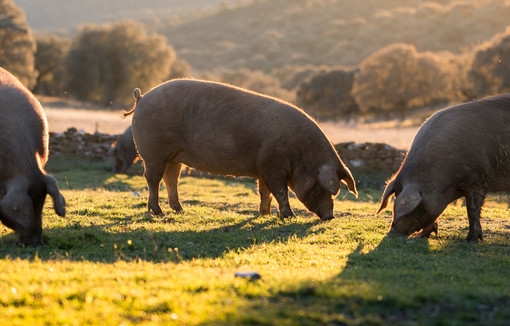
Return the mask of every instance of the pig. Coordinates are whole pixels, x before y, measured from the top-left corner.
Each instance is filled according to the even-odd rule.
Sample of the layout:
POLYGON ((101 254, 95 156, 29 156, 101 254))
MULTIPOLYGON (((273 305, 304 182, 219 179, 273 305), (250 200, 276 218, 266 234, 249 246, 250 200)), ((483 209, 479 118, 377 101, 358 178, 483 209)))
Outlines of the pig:
POLYGON ((167 189, 169 206, 177 212, 183 210, 179 200, 177 186, 182 164, 204 171, 217 174, 252 177, 258 179, 258 190, 260 197, 259 211, 261 215, 270 214, 272 195, 277 199, 280 217, 294 216, 288 201, 288 186, 306 208, 324 220, 333 219, 333 197, 339 193, 341 181, 346 184, 351 193, 358 195, 353 177, 319 126, 302 110, 281 100, 225 84, 200 80, 178 79, 166 82, 152 89, 142 96, 139 89, 134 89, 135 106, 125 116, 133 114, 132 126, 135 144, 144 163, 144 174, 149 188, 148 211, 158 215, 163 214, 158 202, 159 183, 163 177, 167 189))
POLYGON ((441 110, 430 117, 419 129, 408 153, 398 172, 390 179, 383 193, 378 214, 387 206, 390 196, 395 195, 393 211, 393 219, 389 233, 408 235, 419 231, 418 236, 428 237, 432 231, 437 233, 437 219, 448 205, 461 197, 465 197, 469 224, 468 241, 477 242, 483 239, 480 221, 481 211, 487 192, 510 191, 510 95, 501 95, 466 103, 441 110))
POLYGON ((138 161, 139 157, 134 144, 131 125, 125 131, 119 138, 112 148, 109 154, 113 156, 115 160, 115 164, 114 171, 117 173, 126 173, 130 166, 138 161))
POLYGON ((40 245, 42 232, 42 211, 47 193, 53 198, 54 209, 59 216, 65 217, 65 200, 59 190, 56 180, 50 175, 45 172, 44 167, 48 159, 48 131, 46 117, 40 104, 30 91, 24 87, 18 79, 4 69, 0 68, 0 202, 0 219, 5 226, 14 230, 18 237, 19 243, 23 245, 40 245))

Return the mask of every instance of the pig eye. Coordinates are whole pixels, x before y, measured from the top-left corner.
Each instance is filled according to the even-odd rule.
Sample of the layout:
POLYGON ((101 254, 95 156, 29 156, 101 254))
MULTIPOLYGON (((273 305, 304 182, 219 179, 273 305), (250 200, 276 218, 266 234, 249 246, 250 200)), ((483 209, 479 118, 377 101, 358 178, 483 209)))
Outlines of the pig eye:
POLYGON ((19 207, 18 206, 14 206, 13 209, 14 212, 18 212, 19 211, 19 207))

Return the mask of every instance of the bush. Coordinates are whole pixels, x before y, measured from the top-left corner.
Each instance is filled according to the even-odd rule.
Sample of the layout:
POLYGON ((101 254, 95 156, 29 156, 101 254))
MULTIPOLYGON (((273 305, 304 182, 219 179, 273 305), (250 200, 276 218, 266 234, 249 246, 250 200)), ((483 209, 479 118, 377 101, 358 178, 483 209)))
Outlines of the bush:
POLYGON ((27 88, 32 89, 35 83, 35 79, 37 74, 34 68, 36 45, 35 41, 27 24, 25 18, 23 11, 19 7, 15 6, 12 0, 0 0, 0 66, 14 74, 27 88))
POLYGON ((82 28, 73 40, 66 62, 68 80, 67 87, 70 93, 80 100, 90 100, 114 107, 125 106, 132 103, 131 92, 136 86, 145 91, 167 79, 170 74, 172 65, 176 57, 173 48, 167 44, 164 37, 156 34, 148 35, 143 25, 132 21, 125 21, 118 23, 99 26, 89 25, 82 28))
POLYGON ((170 74, 167 79, 185 78, 191 76, 191 66, 185 60, 176 58, 173 63, 170 70, 170 74))
POLYGON ((296 100, 298 105, 303 108, 312 115, 317 117, 338 119, 339 118, 347 119, 358 115, 359 111, 358 107, 351 93, 354 80, 355 70, 345 68, 341 68, 318 74, 309 81, 301 84, 297 92, 296 100))
POLYGON ((63 95, 65 88, 65 67, 64 63, 69 50, 70 40, 65 38, 60 38, 54 35, 49 36, 36 36, 37 45, 37 49, 35 61, 35 67, 39 74, 36 80, 34 91, 41 94, 56 96, 63 95))
POLYGON ((510 28, 507 28, 506 32, 494 36, 492 40, 477 48, 475 52, 471 68, 468 74, 469 81, 471 82, 473 92, 476 97, 484 97, 501 93, 506 93, 510 92, 510 28))
POLYGON ((362 114, 389 117, 395 116, 406 117, 411 108, 433 105, 448 102, 452 99, 458 98, 458 79, 461 72, 456 71, 457 67, 450 62, 450 55, 442 58, 435 54, 428 52, 419 54, 414 46, 400 43, 390 45, 374 53, 363 61, 360 66, 360 70, 355 79, 352 93, 359 107, 362 114))
POLYGON ((293 102, 295 98, 294 92, 282 88, 279 80, 275 77, 258 70, 242 69, 238 69, 234 70, 224 70, 213 74, 209 73, 204 73, 201 78, 229 84, 264 94, 278 98, 289 102, 293 102))

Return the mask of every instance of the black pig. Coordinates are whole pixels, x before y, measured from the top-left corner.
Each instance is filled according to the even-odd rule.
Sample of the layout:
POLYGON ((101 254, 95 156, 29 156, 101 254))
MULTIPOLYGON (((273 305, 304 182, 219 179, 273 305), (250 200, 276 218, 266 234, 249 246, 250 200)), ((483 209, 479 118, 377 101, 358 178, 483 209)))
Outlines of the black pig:
POLYGON ((469 224, 468 241, 475 242, 483 239, 480 221, 481 211, 487 192, 510 191, 510 95, 502 95, 467 103, 442 110, 431 116, 421 127, 415 137, 410 150, 400 169, 389 181, 382 197, 379 212, 385 208, 391 195, 395 194, 393 218, 390 234, 401 234, 408 235, 421 230, 420 236, 428 236, 433 231, 437 231, 437 220, 448 204, 461 197, 465 197, 469 224))

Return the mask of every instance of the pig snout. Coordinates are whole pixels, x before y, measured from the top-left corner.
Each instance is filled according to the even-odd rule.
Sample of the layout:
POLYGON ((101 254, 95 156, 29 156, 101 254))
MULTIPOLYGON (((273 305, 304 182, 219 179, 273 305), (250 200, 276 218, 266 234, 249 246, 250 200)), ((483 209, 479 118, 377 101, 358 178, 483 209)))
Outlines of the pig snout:
POLYGON ((333 212, 334 208, 333 199, 331 198, 328 198, 321 200, 318 204, 315 210, 311 210, 313 211, 318 215, 321 220, 330 220, 334 218, 333 212))
POLYGON ((400 219, 393 221, 389 233, 388 231, 388 235, 404 235, 408 236, 414 232, 416 231, 414 226, 411 224, 409 220, 404 218, 400 218, 400 219))

